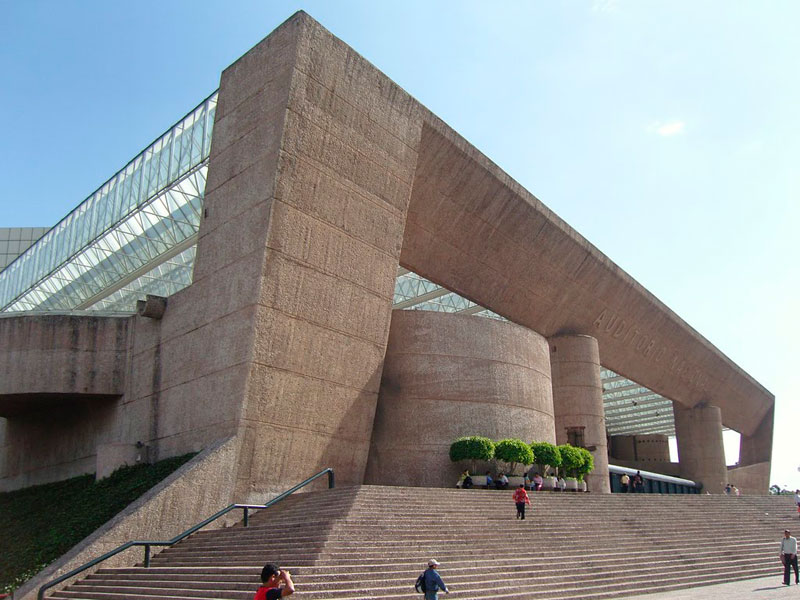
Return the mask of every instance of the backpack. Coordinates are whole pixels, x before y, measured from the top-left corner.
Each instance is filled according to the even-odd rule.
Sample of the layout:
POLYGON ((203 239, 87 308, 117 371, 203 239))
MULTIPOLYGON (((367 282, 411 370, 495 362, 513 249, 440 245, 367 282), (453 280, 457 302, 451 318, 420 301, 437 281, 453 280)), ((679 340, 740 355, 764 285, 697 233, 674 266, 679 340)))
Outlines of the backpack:
POLYGON ((423 572, 417 579, 415 583, 415 588, 417 592, 421 593, 425 593, 426 591, 425 573, 423 572))

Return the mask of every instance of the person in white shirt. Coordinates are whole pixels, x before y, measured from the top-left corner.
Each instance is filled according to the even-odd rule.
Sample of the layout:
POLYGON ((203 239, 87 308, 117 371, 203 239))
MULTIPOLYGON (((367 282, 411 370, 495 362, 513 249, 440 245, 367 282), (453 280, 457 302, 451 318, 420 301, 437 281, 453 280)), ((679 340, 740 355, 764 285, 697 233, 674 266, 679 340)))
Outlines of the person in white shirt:
POLYGON ((784 530, 784 537, 781 541, 781 550, 780 554, 781 560, 784 566, 784 585, 790 585, 790 566, 794 569, 796 584, 800 584, 800 577, 798 573, 797 546, 797 542, 796 538, 792 537, 789 530, 784 530))
POLYGON ((508 478, 505 474, 501 472, 498 477, 495 481, 495 487, 499 490, 508 488, 509 482, 508 478))

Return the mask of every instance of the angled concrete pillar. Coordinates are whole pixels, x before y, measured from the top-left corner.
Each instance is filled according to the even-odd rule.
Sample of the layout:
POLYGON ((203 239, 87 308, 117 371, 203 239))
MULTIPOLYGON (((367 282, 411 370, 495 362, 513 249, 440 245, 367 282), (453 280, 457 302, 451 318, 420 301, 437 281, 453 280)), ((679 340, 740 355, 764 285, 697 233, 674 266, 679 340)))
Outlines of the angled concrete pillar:
POLYGON ((767 494, 770 483, 771 459, 774 418, 774 405, 764 417, 758 426, 751 435, 741 434, 739 460, 738 467, 728 470, 728 481, 736 486, 744 493, 748 495, 767 494))
POLYGON ((569 430, 582 433, 583 445, 593 453, 595 470, 587 477, 588 490, 597 493, 610 493, 607 444, 598 344, 595 338, 585 335, 565 335, 549 338, 553 388, 553 397, 557 444, 569 442, 569 430))
POLYGON ((774 421, 774 405, 764 417, 759 425, 751 435, 741 434, 739 465, 743 466, 747 466, 771 461, 772 444, 774 421))
POLYGON ((674 401, 673 408, 679 459, 682 476, 703 484, 703 491, 714 493, 722 493, 728 481, 722 432, 721 410, 716 406, 701 404, 691 408, 686 408, 674 401))
POLYGON ((209 284, 208 318, 228 324, 216 337, 205 341, 211 347, 231 336, 241 347, 234 383, 224 401, 236 404, 235 427, 243 446, 237 464, 237 500, 264 498, 264 492, 279 492, 324 467, 335 467, 338 484, 358 484, 363 480, 390 322, 394 286, 421 127, 418 108, 400 88, 304 13, 298 13, 226 70, 221 79, 205 198, 205 215, 200 230, 193 288, 209 284))

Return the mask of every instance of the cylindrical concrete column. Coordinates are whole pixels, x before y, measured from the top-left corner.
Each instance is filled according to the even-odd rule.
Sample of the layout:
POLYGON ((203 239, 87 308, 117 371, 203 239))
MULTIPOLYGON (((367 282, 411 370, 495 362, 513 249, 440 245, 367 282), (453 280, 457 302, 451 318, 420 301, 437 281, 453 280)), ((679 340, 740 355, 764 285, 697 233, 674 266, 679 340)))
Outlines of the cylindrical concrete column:
POLYGON ((452 487, 464 466, 449 461, 449 445, 460 436, 479 435, 495 440, 512 437, 526 441, 555 441, 551 382, 547 341, 541 335, 515 324, 484 318, 426 311, 394 310, 392 319, 365 480, 369 484, 452 487))
POLYGON ((679 460, 682 476, 703 484, 703 490, 713 493, 722 493, 727 483, 727 473, 722 432, 721 410, 715 406, 701 404, 691 408, 686 408, 673 401, 673 408, 679 460))
POLYGON ((588 489, 596 493, 610 493, 607 444, 598 343, 596 339, 586 335, 571 334, 550 338, 550 357, 552 372, 554 412, 557 444, 570 443, 570 431, 583 440, 582 446, 590 450, 594 458, 594 471, 586 477, 588 489))

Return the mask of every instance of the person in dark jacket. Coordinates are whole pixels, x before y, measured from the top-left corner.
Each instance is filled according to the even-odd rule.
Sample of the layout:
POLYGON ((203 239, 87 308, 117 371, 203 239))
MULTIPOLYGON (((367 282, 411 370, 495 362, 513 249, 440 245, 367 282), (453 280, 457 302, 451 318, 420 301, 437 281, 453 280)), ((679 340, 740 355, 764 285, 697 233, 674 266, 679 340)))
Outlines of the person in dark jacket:
POLYGON ((637 472, 632 479, 632 487, 634 493, 644 493, 644 482, 642 477, 640 471, 637 472))
POLYGON ((441 590, 448 594, 450 592, 437 571, 437 569, 440 563, 434 559, 428 560, 428 567, 424 574, 425 584, 425 600, 438 600, 438 591, 441 590))

